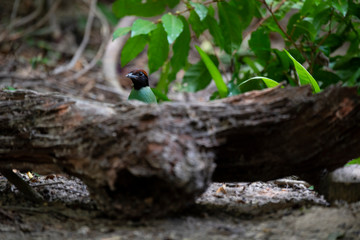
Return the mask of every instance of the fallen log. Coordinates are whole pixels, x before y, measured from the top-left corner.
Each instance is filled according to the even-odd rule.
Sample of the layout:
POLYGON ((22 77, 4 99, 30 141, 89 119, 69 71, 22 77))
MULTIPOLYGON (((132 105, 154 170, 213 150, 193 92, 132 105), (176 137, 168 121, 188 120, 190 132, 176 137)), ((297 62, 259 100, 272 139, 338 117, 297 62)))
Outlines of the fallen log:
POLYGON ((25 170, 32 169, 41 173, 49 171, 62 172, 79 177, 86 183, 93 197, 106 212, 121 212, 129 216, 158 215, 174 211, 194 201, 194 198, 203 192, 211 181, 246 181, 269 180, 291 175, 298 175, 317 185, 323 170, 332 170, 344 165, 348 160, 360 156, 360 99, 355 89, 335 86, 315 95, 311 93, 310 87, 290 88, 277 88, 251 92, 219 101, 203 103, 165 103, 157 105, 147 105, 136 102, 121 102, 117 105, 86 101, 54 94, 41 94, 30 90, 0 91, 0 168, 25 170))

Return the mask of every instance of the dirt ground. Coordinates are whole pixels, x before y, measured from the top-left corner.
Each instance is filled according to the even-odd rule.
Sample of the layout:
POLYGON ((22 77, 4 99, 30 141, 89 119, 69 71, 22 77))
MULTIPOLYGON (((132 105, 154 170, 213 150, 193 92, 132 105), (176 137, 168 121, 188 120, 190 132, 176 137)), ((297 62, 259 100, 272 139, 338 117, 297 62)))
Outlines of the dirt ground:
POLYGON ((68 178, 61 175, 39 176, 29 180, 26 174, 21 175, 48 201, 44 204, 37 204, 28 200, 12 186, 7 181, 4 177, 0 176, 0 239, 15 240, 21 239, 32 240, 49 239, 53 240, 68 239, 97 239, 102 240, 147 239, 171 240, 184 239, 335 239, 360 239, 360 202, 349 204, 338 204, 331 206, 320 196, 300 182, 288 183, 288 181, 244 183, 213 183, 203 195, 198 198, 194 206, 190 206, 182 212, 160 219, 127 220, 120 217, 111 219, 98 210, 95 203, 91 199, 85 185, 75 178, 68 178))

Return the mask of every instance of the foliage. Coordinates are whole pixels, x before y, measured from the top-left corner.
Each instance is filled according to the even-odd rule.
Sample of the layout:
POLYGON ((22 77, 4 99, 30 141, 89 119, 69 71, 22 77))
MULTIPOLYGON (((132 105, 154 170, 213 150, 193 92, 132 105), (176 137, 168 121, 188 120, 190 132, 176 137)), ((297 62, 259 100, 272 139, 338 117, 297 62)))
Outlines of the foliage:
POLYGON ((294 63, 295 69, 298 75, 299 79, 301 85, 305 85, 308 84, 312 86, 314 92, 316 93, 320 92, 320 89, 316 81, 315 80, 307 70, 293 57, 292 56, 288 51, 284 50, 289 57, 293 62, 294 63))
POLYGON ((239 85, 240 88, 245 85, 251 82, 251 81, 258 80, 262 80, 263 82, 266 86, 266 87, 271 88, 276 86, 280 84, 279 83, 271 79, 264 77, 255 77, 251 78, 245 81, 240 84, 239 85))
POLYGON ((4 90, 13 91, 15 91, 17 90, 13 87, 9 86, 4 86, 6 87, 2 89, 4 90))
POLYGON ((356 164, 360 164, 360 157, 355 159, 354 159, 347 163, 346 165, 356 164))
POLYGON ((121 54, 121 62, 123 66, 133 59, 149 45, 148 55, 150 73, 161 68, 161 76, 156 89, 166 97, 169 86, 181 69, 186 70, 181 89, 188 91, 198 91, 207 87, 213 78, 218 90, 211 98, 224 97, 256 89, 260 89, 273 86, 281 82, 286 82, 293 86, 306 84, 310 84, 316 93, 330 85, 340 82, 347 86, 360 86, 360 2, 355 0, 256 0, 243 1, 239 0, 219 0, 197 1, 161 0, 153 1, 131 0, 127 1, 117 0, 113 5, 113 12, 118 17, 129 15, 143 17, 162 16, 157 22, 139 19, 131 27, 115 30, 114 38, 131 32, 131 37, 127 42, 121 54), (197 47, 201 60, 194 64, 189 64, 188 56, 192 39, 198 40, 203 34, 212 46, 207 52, 197 47), (272 35, 281 37, 287 50, 283 51, 273 47, 272 35), (166 14, 165 9, 171 9, 180 4, 184 10, 166 14), (231 78, 224 82, 219 69, 231 74, 231 78), (251 25, 255 18, 258 21, 251 25), (291 17, 281 22, 287 16, 291 17))
POLYGON ((40 55, 39 55, 35 57, 32 57, 29 61, 33 69, 35 69, 39 66, 37 65, 47 65, 48 63, 48 59, 43 57, 40 55))
POLYGON ((200 55, 200 56, 202 60, 205 64, 212 77, 213 78, 218 90, 221 97, 226 97, 228 94, 228 90, 226 85, 222 78, 221 74, 215 65, 210 58, 200 47, 196 46, 195 46, 200 55))

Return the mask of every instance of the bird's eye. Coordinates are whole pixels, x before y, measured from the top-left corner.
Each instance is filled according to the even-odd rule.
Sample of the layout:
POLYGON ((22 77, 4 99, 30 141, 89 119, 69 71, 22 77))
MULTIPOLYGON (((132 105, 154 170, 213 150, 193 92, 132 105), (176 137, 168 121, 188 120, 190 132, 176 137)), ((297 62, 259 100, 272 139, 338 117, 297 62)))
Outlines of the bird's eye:
POLYGON ((143 72, 140 72, 140 75, 143 76, 144 75, 143 72))

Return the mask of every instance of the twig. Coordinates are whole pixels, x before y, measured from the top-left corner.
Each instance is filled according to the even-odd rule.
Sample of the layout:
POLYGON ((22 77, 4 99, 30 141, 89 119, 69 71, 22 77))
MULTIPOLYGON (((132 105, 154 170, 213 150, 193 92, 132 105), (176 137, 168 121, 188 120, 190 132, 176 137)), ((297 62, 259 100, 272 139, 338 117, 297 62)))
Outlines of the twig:
POLYGON ((38 0, 36 5, 37 5, 36 9, 30 14, 24 17, 19 19, 15 19, 15 18, 17 14, 18 5, 20 0, 15 0, 14 4, 11 17, 11 21, 5 30, 4 29, 0 35, 0 42, 4 41, 5 40, 15 40, 14 37, 22 33, 18 33, 10 35, 9 34, 9 33, 13 28, 21 26, 26 24, 33 20, 39 16, 43 9, 43 1, 45 0, 38 0))
MULTIPOLYGON (((117 69, 118 57, 121 50, 125 44, 128 36, 124 35, 125 36, 121 36, 113 41, 110 39, 107 44, 105 52, 102 60, 103 64, 102 65, 102 71, 106 82, 117 91, 124 95, 126 94, 124 90, 119 83, 117 76, 117 69)), ((132 16, 126 16, 121 19, 118 23, 115 29, 124 27, 131 26, 134 21, 135 21, 136 17, 132 16)))
POLYGON ((69 70, 73 68, 78 60, 82 54, 89 40, 90 35, 93 21, 95 13, 96 4, 97 0, 92 0, 90 4, 90 9, 84 34, 83 39, 79 47, 71 60, 68 64, 57 67, 52 73, 56 75, 69 70))
MULTIPOLYGON (((56 14, 52 14, 49 20, 50 29, 51 29, 53 33, 53 37, 56 39, 58 39, 61 35, 61 30, 59 24, 57 20, 57 16, 56 14)), ((50 6, 54 0, 47 0, 48 5, 50 6)))
POLYGON ((11 15, 11 21, 12 21, 16 18, 19 5, 20 1, 21 0, 15 0, 14 3, 11 15))

